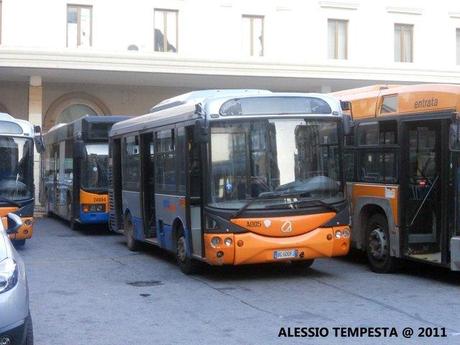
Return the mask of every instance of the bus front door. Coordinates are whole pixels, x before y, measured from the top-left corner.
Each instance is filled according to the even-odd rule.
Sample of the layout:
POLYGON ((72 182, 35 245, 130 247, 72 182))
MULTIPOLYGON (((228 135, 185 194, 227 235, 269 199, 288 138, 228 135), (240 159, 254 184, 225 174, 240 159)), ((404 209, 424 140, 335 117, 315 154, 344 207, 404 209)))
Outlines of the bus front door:
POLYGON ((202 145, 195 140, 195 133, 193 127, 187 127, 186 135, 187 155, 186 159, 187 183, 187 198, 186 202, 187 208, 187 214, 188 222, 187 227, 191 229, 192 245, 192 253, 197 256, 201 257, 203 254, 203 248, 202 241, 203 237, 202 224, 202 214, 203 210, 202 195, 202 170, 203 160, 202 145))
POLYGON ((444 140, 442 134, 445 126, 440 120, 434 121, 417 121, 405 122, 402 136, 403 140, 401 176, 402 200, 402 214, 405 235, 404 240, 405 246, 404 251, 410 258, 437 263, 443 263, 442 252, 443 230, 446 226, 445 210, 442 206, 445 196, 445 189, 443 185, 446 181, 445 175, 447 164, 441 164, 447 161, 445 154, 442 150, 444 140))
POLYGON ((155 208, 154 163, 154 138, 153 133, 145 133, 140 136, 141 171, 141 193, 140 193, 142 209, 142 214, 144 229, 145 239, 156 240, 157 236, 156 227, 155 208))

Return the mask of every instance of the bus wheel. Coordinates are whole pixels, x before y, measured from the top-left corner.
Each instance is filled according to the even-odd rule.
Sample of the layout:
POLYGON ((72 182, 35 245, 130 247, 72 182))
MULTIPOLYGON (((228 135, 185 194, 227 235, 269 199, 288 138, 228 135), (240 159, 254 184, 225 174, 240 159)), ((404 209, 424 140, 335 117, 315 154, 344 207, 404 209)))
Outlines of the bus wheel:
POLYGON ((187 253, 187 242, 182 228, 177 238, 176 247, 176 259, 179 267, 182 272, 187 275, 197 273, 199 267, 199 263, 191 258, 187 253))
POLYGON ((313 259, 309 259, 307 260, 301 260, 291 261, 292 268, 293 267, 297 268, 301 268, 305 269, 311 267, 315 260, 313 259))
POLYGON ((20 239, 22 240, 12 240, 12 244, 16 247, 21 247, 25 245, 26 241, 25 239, 20 239))
POLYGON ((129 250, 134 251, 138 251, 140 246, 139 242, 134 238, 134 225, 130 214, 129 214, 125 217, 124 226, 124 234, 126 239, 126 243, 129 250))
POLYGON ((367 226, 367 255, 370 265, 372 271, 378 273, 390 273, 394 271, 396 267, 396 259, 390 255, 390 242, 387 218, 381 214, 376 214, 369 218, 367 226))

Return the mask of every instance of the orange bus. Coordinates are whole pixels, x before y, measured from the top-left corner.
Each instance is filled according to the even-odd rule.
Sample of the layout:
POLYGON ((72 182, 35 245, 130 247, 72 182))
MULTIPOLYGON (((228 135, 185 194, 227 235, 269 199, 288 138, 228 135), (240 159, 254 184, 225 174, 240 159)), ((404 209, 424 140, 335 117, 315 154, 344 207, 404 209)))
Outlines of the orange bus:
POLYGON ((34 143, 38 152, 43 152, 43 142, 41 136, 41 131, 39 126, 34 126, 28 121, 17 119, 5 113, 0 113, 0 216, 5 222, 4 227, 7 228, 6 217, 8 213, 13 213, 21 217, 23 223, 16 233, 10 234, 10 238, 15 246, 24 246, 26 239, 31 239, 33 232, 34 210, 35 199, 34 180, 34 143))
POLYGON ((306 266, 312 265, 314 258, 346 255, 349 247, 349 212, 344 190, 345 183, 342 166, 342 144, 348 121, 344 120, 340 102, 328 95, 273 93, 261 90, 206 90, 197 91, 164 101, 153 108, 149 114, 116 123, 110 133, 110 145, 109 169, 112 183, 110 221, 112 230, 123 232, 129 249, 136 250, 140 242, 149 243, 175 253, 179 266, 184 273, 193 273, 200 261, 213 265, 235 265, 287 261, 306 266))
POLYGON ((371 268, 375 272, 384 273, 394 271, 399 259, 404 258, 460 270, 460 220, 459 216, 460 178, 460 85, 432 85, 426 84, 409 86, 379 85, 333 93, 340 100, 349 102, 354 123, 352 136, 346 138, 344 158, 348 197, 351 203, 352 225, 352 246, 366 251, 371 268))

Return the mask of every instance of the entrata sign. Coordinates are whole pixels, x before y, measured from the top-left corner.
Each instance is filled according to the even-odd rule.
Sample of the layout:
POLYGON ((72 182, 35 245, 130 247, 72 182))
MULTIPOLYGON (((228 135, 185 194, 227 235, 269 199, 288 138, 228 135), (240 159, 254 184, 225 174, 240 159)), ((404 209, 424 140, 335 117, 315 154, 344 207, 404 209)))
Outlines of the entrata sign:
POLYGON ((438 98, 433 98, 429 99, 424 99, 416 101, 415 100, 414 108, 416 109, 421 108, 434 107, 438 106, 438 98))

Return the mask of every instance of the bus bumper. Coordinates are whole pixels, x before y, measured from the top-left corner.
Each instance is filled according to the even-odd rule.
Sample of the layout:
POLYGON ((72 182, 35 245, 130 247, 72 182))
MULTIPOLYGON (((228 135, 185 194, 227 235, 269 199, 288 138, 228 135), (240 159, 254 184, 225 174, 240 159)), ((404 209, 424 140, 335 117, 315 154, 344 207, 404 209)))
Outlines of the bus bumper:
POLYGON ((85 212, 81 211, 80 214, 80 219, 79 219, 82 224, 104 224, 108 223, 109 217, 108 213, 104 212, 85 212))
POLYGON ((269 237, 256 234, 251 232, 240 234, 227 233, 227 234, 204 234, 205 248, 205 257, 207 262, 212 265, 237 265, 276 262, 279 261, 305 260, 323 257, 343 256, 348 253, 350 246, 350 238, 337 238, 335 235, 336 231, 350 230, 349 226, 339 226, 335 227, 321 228, 313 230, 301 235, 289 237, 269 237), (296 258, 280 259, 275 259, 274 252, 278 250, 297 250, 298 255, 296 258), (214 247, 210 244, 213 237, 220 237, 220 244, 214 247), (227 245, 230 241, 227 239, 231 239, 231 245, 227 245))

